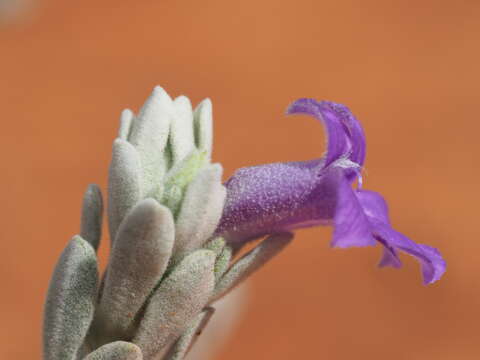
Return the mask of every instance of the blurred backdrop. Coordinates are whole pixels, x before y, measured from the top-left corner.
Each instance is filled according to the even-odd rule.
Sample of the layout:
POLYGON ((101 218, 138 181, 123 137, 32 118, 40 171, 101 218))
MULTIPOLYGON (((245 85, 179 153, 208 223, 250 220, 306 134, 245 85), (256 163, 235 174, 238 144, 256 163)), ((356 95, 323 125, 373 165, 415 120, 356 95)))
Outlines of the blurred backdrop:
MULTIPOLYGON (((389 201, 393 225, 416 241, 439 248, 448 262, 447 273, 439 283, 423 287, 417 262, 405 257, 403 270, 376 268, 381 248, 338 250, 329 248, 330 228, 299 230, 293 245, 251 279, 249 304, 234 333, 215 359, 314 359, 467 360, 480 358, 480 266, 478 166, 480 124, 477 113, 480 103, 480 1, 380 1, 265 0, 143 1, 84 0, 76 3, 57 0, 22 1, 19 8, 11 8, 13 0, 1 0, 0 33, 1 178, 0 275, 0 359, 40 359, 40 334, 43 303, 51 271, 65 243, 78 231, 81 198, 88 183, 95 182, 105 189, 112 141, 116 134, 120 111, 127 106, 137 111, 156 83, 164 86, 171 96, 186 95, 195 103, 208 96, 214 103, 215 137, 214 158, 223 164, 226 178, 238 167, 268 162, 306 159, 320 156, 325 146, 322 126, 307 117, 284 117, 285 106, 298 97, 328 99, 347 104, 364 124, 368 143, 365 188, 380 191, 389 201)), ((106 238, 100 254, 104 264, 108 250, 106 238)))

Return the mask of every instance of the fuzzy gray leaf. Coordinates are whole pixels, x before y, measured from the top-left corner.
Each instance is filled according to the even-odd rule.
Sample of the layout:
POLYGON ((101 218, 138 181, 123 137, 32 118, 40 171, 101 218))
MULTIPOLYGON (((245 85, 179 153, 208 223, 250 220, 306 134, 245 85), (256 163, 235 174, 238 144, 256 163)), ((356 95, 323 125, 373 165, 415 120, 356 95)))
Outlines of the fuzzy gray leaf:
POLYGON ((226 188, 221 184, 222 168, 219 164, 213 164, 202 169, 194 180, 188 185, 178 216, 176 224, 176 236, 174 252, 176 257, 180 257, 187 252, 202 246, 205 241, 210 237, 216 228, 220 219, 222 212, 226 195, 226 188))
POLYGON ((151 360, 168 350, 168 348, 200 312, 212 294, 214 283, 214 275, 213 270, 215 258, 215 254, 208 250, 198 250, 185 257, 173 270, 171 274, 162 282, 150 300, 133 341, 142 349, 145 360, 151 360))
POLYGON ((166 360, 182 360, 193 346, 212 316, 215 311, 214 307, 208 307, 198 315, 193 322, 177 341, 174 344, 170 350, 168 355, 166 356, 166 360))
POLYGON ((204 248, 212 251, 216 254, 217 258, 222 252, 226 244, 225 238, 221 237, 215 237, 207 243, 205 244, 204 248))
POLYGON ((289 233, 273 234, 262 242, 252 250, 246 254, 235 263, 221 278, 218 282, 215 288, 215 294, 212 300, 213 301, 223 296, 227 293, 266 263, 287 246, 293 238, 293 234, 289 233))
POLYGON ((206 151, 209 159, 211 158, 212 149, 213 133, 212 105, 211 100, 207 98, 202 101, 196 108, 194 112, 194 121, 195 141, 198 149, 202 151, 206 151))
POLYGON ((129 109, 126 109, 122 111, 120 119, 120 124, 118 136, 119 138, 124 140, 128 140, 129 135, 132 123, 134 120, 134 116, 133 112, 129 109))
POLYGON ((190 100, 184 96, 179 96, 173 101, 174 109, 174 116, 172 120, 170 132, 170 140, 174 164, 180 161, 192 151, 195 147, 193 124, 193 113, 190 100))
POLYGON ((116 138, 114 144, 109 176, 109 190, 108 213, 111 243, 114 242, 117 230, 121 222, 131 208, 142 198, 140 158, 138 152, 131 144, 124 140, 116 138))
POLYGON ((182 201, 185 189, 190 182, 195 178, 201 168, 207 164, 205 154, 194 149, 181 160, 176 163, 168 172, 164 180, 164 193, 161 202, 170 208, 175 216, 182 201))
POLYGON ((102 196, 100 188, 95 184, 90 184, 87 189, 84 195, 81 218, 80 232, 80 236, 91 244, 96 251, 99 246, 101 238, 102 230, 103 204, 102 196))
POLYGON ((53 273, 48 292, 45 308, 43 330, 44 360, 73 360, 82 344, 93 316, 98 278, 97 263, 95 251, 91 245, 79 236, 74 236, 62 253, 53 273))
POLYGON ((231 247, 227 245, 223 248, 221 252, 217 257, 215 264, 214 270, 216 282, 218 282, 221 277, 222 277, 229 267, 230 266, 230 262, 232 258, 232 251, 231 247))
POLYGON ((117 341, 105 345, 99 348, 84 358, 84 360, 142 360, 142 353, 139 347, 132 343, 128 342, 121 341, 117 341))
POLYGON ((116 241, 113 246, 102 296, 95 321, 95 332, 111 335, 111 339, 126 337, 136 315, 156 285, 160 280, 168 264, 172 251, 174 239, 174 222, 173 217, 169 209, 161 205, 155 199, 145 199, 136 205, 126 217, 119 228, 116 241))
POLYGON ((232 249, 229 243, 227 246, 225 239, 221 237, 215 237, 206 244, 205 244, 204 248, 213 251, 216 255, 216 259, 214 268, 215 278, 217 282, 228 268, 232 257, 232 249))
POLYGON ((168 94, 161 87, 157 86, 154 90, 141 109, 136 119, 132 124, 129 140, 137 149, 140 155, 143 172, 143 191, 146 196, 153 196, 156 190, 156 185, 164 175, 164 150, 167 142, 171 120, 174 111, 172 101, 168 94))

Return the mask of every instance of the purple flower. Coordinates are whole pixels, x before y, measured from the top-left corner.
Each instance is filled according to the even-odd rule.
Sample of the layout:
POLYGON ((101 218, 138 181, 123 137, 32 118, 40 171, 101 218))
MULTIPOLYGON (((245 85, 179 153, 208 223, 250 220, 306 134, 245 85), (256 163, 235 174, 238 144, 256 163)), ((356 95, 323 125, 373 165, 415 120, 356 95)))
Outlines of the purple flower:
POLYGON ((216 232, 232 243, 242 243, 269 234, 290 231, 300 228, 321 225, 334 225, 332 246, 337 247, 367 246, 379 243, 383 246, 383 256, 378 266, 401 267, 398 251, 402 251, 415 257, 421 264, 425 284, 429 284, 439 279, 445 271, 446 265, 439 252, 434 248, 414 242, 391 227, 385 200, 376 192, 351 188, 356 179, 361 188, 361 171, 364 163, 366 151, 365 137, 361 125, 347 107, 332 102, 309 99, 299 99, 289 106, 287 114, 308 114, 322 122, 327 132, 327 151, 323 157, 309 161, 267 164, 239 169, 226 183, 227 197, 222 218, 216 232))

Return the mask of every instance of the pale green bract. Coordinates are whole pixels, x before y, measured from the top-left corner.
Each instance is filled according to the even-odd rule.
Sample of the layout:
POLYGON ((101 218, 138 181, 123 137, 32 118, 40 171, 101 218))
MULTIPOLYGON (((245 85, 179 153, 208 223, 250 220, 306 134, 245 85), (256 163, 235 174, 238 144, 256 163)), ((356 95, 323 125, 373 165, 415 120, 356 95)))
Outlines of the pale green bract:
POLYGON ((211 163, 212 145, 212 106, 209 99, 204 100, 193 110, 188 98, 181 96, 173 100, 162 88, 156 87, 137 115, 128 109, 122 112, 118 136, 114 143, 109 175, 107 212, 111 244, 110 259, 100 282, 98 278, 96 252, 99 246, 102 233, 103 200, 100 188, 91 184, 84 195, 79 235, 74 236, 60 257, 51 280, 45 307, 43 338, 45 360, 141 360, 176 360, 183 359, 214 312, 213 302, 227 293, 281 250, 292 240, 290 235, 273 235, 235 262, 233 257, 239 252, 221 238, 213 236, 222 214, 226 193, 222 180, 222 166, 211 163))

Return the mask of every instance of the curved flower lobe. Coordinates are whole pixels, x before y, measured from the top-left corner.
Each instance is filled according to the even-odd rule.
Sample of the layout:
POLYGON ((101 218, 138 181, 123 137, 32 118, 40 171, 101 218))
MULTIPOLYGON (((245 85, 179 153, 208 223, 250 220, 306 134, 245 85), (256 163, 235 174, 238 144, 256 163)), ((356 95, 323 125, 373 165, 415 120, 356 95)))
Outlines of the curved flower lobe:
POLYGON ((404 235, 394 230, 390 225, 388 214, 388 207, 384 199, 375 191, 357 191, 357 196, 371 225, 372 232, 377 240, 385 247, 383 256, 379 264, 381 267, 385 266, 400 267, 401 263, 396 249, 400 250, 416 258, 421 263, 424 283, 428 284, 440 279, 446 269, 446 264, 438 250, 429 246, 421 244, 417 244, 404 235))
POLYGON ((365 136, 361 125, 346 106, 328 101, 317 101, 313 99, 302 98, 295 101, 288 107, 286 114, 304 114, 312 116, 324 124, 327 134, 327 150, 324 157, 325 167, 342 158, 347 158, 354 163, 362 166, 365 160, 366 148, 365 136))

